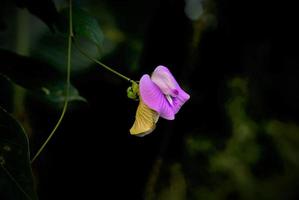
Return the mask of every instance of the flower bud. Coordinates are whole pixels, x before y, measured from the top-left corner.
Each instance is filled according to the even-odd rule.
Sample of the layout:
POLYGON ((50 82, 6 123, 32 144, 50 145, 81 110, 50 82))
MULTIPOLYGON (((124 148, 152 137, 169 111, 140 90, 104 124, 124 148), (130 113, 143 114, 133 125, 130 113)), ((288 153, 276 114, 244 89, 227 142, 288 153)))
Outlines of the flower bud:
POLYGON ((128 87, 127 92, 128 99, 129 98, 137 101, 138 99, 139 101, 139 86, 136 82, 132 82, 132 86, 128 87))

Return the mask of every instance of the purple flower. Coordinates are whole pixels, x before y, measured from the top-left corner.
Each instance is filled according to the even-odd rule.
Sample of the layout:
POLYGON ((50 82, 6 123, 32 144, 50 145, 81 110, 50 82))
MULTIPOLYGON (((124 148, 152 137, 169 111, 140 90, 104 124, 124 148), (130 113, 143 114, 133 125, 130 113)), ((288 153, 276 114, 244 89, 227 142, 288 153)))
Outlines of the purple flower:
POLYGON ((158 66, 154 71, 151 77, 147 74, 142 76, 140 80, 139 87, 139 92, 140 102, 136 112, 135 121, 129 132, 133 135, 140 136, 144 136, 150 133, 155 129, 159 116, 166 119, 171 120, 175 119, 175 114, 179 111, 181 107, 190 97, 186 92, 182 90, 173 76, 170 71, 166 67, 162 66, 158 66))
POLYGON ((147 75, 143 75, 140 81, 139 89, 140 95, 145 105, 146 105, 150 108, 155 111, 163 118, 168 120, 172 120, 175 118, 175 114, 179 111, 181 107, 190 97, 185 91, 181 89, 177 82, 167 67, 159 65, 154 71, 151 76, 147 75))

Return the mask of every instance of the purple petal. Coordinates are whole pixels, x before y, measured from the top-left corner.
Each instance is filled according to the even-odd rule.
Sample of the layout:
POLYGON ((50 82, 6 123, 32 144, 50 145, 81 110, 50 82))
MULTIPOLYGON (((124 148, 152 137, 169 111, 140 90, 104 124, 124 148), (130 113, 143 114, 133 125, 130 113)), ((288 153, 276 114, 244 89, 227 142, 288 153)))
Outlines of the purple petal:
POLYGON ((152 74, 151 79, 162 91, 165 95, 171 95, 172 97, 176 97, 178 94, 179 85, 167 67, 161 65, 157 67, 156 68, 152 74))
POLYGON ((173 104, 173 110, 175 114, 179 111, 181 107, 190 97, 185 91, 181 89, 174 77, 171 73, 167 67, 159 65, 154 71, 151 77, 152 81, 157 85, 159 86, 159 87, 165 95, 169 95, 172 96, 173 104))
POLYGON ((173 120, 174 118, 174 111, 173 109, 167 100, 165 96, 157 85, 152 81, 148 74, 145 75, 144 74, 140 80, 140 86, 139 84, 140 94, 141 98, 146 105, 150 108, 158 112, 161 117, 169 120, 173 120))
POLYGON ((188 94, 184 91, 181 89, 179 89, 179 93, 178 96, 173 98, 173 109, 175 114, 179 111, 182 105, 190 98, 189 94, 188 94))

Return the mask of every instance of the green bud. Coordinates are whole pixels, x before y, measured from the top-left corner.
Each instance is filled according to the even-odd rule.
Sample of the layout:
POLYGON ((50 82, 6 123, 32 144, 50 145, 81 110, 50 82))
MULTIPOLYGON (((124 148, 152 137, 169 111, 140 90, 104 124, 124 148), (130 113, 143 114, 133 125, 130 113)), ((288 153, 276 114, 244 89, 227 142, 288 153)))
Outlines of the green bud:
POLYGON ((138 96, 139 98, 138 92, 139 94, 139 86, 135 81, 134 83, 133 81, 132 86, 130 86, 127 90, 127 94, 128 98, 135 100, 139 100, 138 96))
POLYGON ((133 92, 137 94, 138 96, 139 90, 139 85, 135 82, 132 83, 132 88, 133 92))

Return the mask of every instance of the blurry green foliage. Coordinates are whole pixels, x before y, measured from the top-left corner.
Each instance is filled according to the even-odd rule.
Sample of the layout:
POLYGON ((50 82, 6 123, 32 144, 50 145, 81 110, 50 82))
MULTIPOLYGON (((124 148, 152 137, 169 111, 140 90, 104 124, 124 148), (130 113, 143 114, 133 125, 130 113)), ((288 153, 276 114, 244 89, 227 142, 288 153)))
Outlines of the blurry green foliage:
MULTIPOLYGON (((44 32, 40 37, 38 41, 32 48, 32 53, 33 57, 40 58, 50 64, 54 68, 62 73, 66 73, 66 69, 65 65, 66 61, 67 49, 68 19, 68 8, 60 10, 60 14, 62 22, 57 23, 57 29, 61 31, 54 34, 48 31, 44 32)), ((74 37, 76 38, 76 42, 81 46, 88 55, 99 58, 102 54, 104 35, 96 19, 93 17, 86 11, 78 7, 73 7, 73 25, 74 37)), ((72 71, 77 73, 87 68, 91 65, 92 61, 80 54, 74 46, 72 49, 72 71)))
POLYGON ((16 1, 18 7, 28 9, 30 12, 31 13, 36 16, 40 19, 45 23, 46 23, 49 28, 53 31, 54 31, 54 27, 57 22, 58 19, 59 21, 59 15, 57 11, 56 7, 53 1, 51 0, 45 0, 41 1, 37 0, 15 0, 15 3, 16 1))
MULTIPOLYGON (((0 49, 0 57, 3 62, 7 63, 0 68, 0 73, 6 77, 10 80, 28 90, 28 94, 31 94, 39 98, 44 101, 60 108, 63 104, 65 97, 65 93, 64 91, 66 86, 65 79, 62 75, 43 61, 37 60, 29 57, 17 55, 15 53, 0 49)), ((69 101, 87 101, 82 97, 80 96, 78 91, 75 87, 71 86, 70 89, 69 101)))
MULTIPOLYGON (((51 32, 38 24, 30 24, 30 18, 27 12, 22 12, 19 16, 20 10, 14 10, 14 14, 18 15, 16 23, 11 23, 11 27, 15 25, 17 31, 24 31, 24 33, 18 32, 15 36, 17 37, 15 47, 12 45, 3 45, 0 50, 0 57, 1 61, 0 74, 2 80, 10 81, 26 89, 26 94, 22 88, 22 95, 17 94, 13 95, 8 94, 12 91, 7 91, 7 95, 1 95, 5 102, 9 101, 13 102, 14 107, 20 107, 25 106, 25 99, 30 101, 32 98, 24 98, 24 94, 35 98, 35 103, 45 102, 44 106, 57 110, 63 107, 66 96, 66 89, 67 85, 66 80, 67 46, 67 34, 64 32, 58 32, 59 25, 64 25, 68 24, 68 19, 65 19, 58 13, 54 4, 51 0, 42 3, 39 1, 30 0, 26 1, 18 1, 18 6, 26 8, 49 26, 51 32), (39 30, 31 35, 29 26, 34 30, 39 30), (24 20, 20 19, 24 16, 24 20), (33 39, 32 35, 36 35, 33 39)), ((0 162, 1 166, 0 173, 0 199, 11 200, 20 199, 37 199, 33 185, 28 140, 25 133, 16 120, 0 107, 0 162)), ((95 19, 79 8, 75 8, 73 15, 75 36, 78 37, 78 43, 90 56, 98 56, 100 48, 102 44, 104 36, 95 19)), ((77 51, 73 47, 72 62, 74 71, 85 69, 92 62, 84 57, 77 51)), ((86 101, 74 86, 70 84, 69 91, 68 101, 86 101)), ((22 119, 23 125, 29 126, 29 135, 32 135, 30 125, 31 119, 22 119)), ((32 113, 27 108, 18 110, 18 111, 32 113)), ((27 113, 15 113, 17 115, 28 117, 27 113)), ((7 31, 8 36, 14 29, 12 28, 7 31)), ((14 87, 15 91, 20 92, 19 87, 14 87)), ((9 18, 6 18, 6 22, 10 24, 9 18)))
POLYGON ((177 200, 182 200, 186 199, 186 195, 187 189, 186 180, 183 173, 182 172, 181 165, 177 163, 173 164, 169 167, 170 174, 168 175, 170 176, 168 184, 163 186, 155 199, 160 200, 170 200, 168 199, 177 200))
POLYGON ((188 136, 190 137, 186 138, 186 145, 188 148, 186 149, 188 154, 192 157, 193 156, 195 156, 199 153, 197 152, 202 152, 207 153, 213 150, 214 148, 212 142, 205 138, 199 137, 194 137, 188 136))
POLYGON ((73 21, 74 33, 75 37, 84 37, 91 41, 101 49, 103 45, 104 37, 103 33, 96 19, 91 16, 85 11, 77 7, 74 7, 73 12, 73 21))
POLYGON ((277 120, 270 120, 270 121, 266 123, 265 127, 266 131, 266 133, 270 135, 274 142, 274 143, 279 150, 280 156, 284 158, 283 160, 284 160, 286 167, 290 167, 299 168, 299 135, 298 137, 299 131, 299 127, 296 123, 291 123, 281 122, 277 120))
POLYGON ((156 199, 150 197, 155 196, 159 199, 203 199, 207 200, 242 199, 248 200, 255 199, 268 200, 295 199, 298 185, 299 171, 299 127, 296 123, 278 121, 270 119, 266 121, 256 121, 249 115, 248 106, 249 93, 248 90, 248 79, 238 77, 229 81, 227 87, 229 98, 226 102, 225 106, 227 116, 230 122, 231 132, 228 138, 223 142, 224 146, 219 148, 215 145, 220 142, 211 137, 195 132, 185 138, 185 158, 179 163, 172 165, 165 161, 160 168, 160 173, 157 178, 157 181, 154 187, 154 194, 148 195, 148 199, 156 199), (283 167, 272 166, 271 163, 265 163, 269 159, 268 156, 276 156, 276 162, 272 163, 283 167), (262 138, 267 138, 266 142, 261 142, 262 138), (278 171, 272 172, 276 167, 278 171))
POLYGON ((122 67, 118 70, 123 71, 137 72, 140 68, 140 59, 146 34, 147 19, 153 15, 151 6, 155 5, 156 2, 123 1, 92 1, 81 1, 80 8, 84 8, 84 10, 88 10, 91 15, 96 18, 105 37, 104 36, 102 47, 100 50, 100 57, 108 63, 117 63, 113 68, 122 67))
MULTIPOLYGON (((62 74, 66 74, 66 67, 65 67, 67 51, 67 37, 63 34, 58 33, 52 34, 54 33, 45 32, 41 37, 35 45, 34 45, 31 50, 32 57, 41 59, 49 64, 51 68, 53 68, 62 74)), ((87 69, 93 63, 89 59, 80 54, 77 49, 73 45, 72 50, 72 68, 73 76, 87 69)), ((78 41, 79 45, 92 57, 98 57, 99 55, 97 48, 94 44, 89 42, 84 39, 78 41)))

